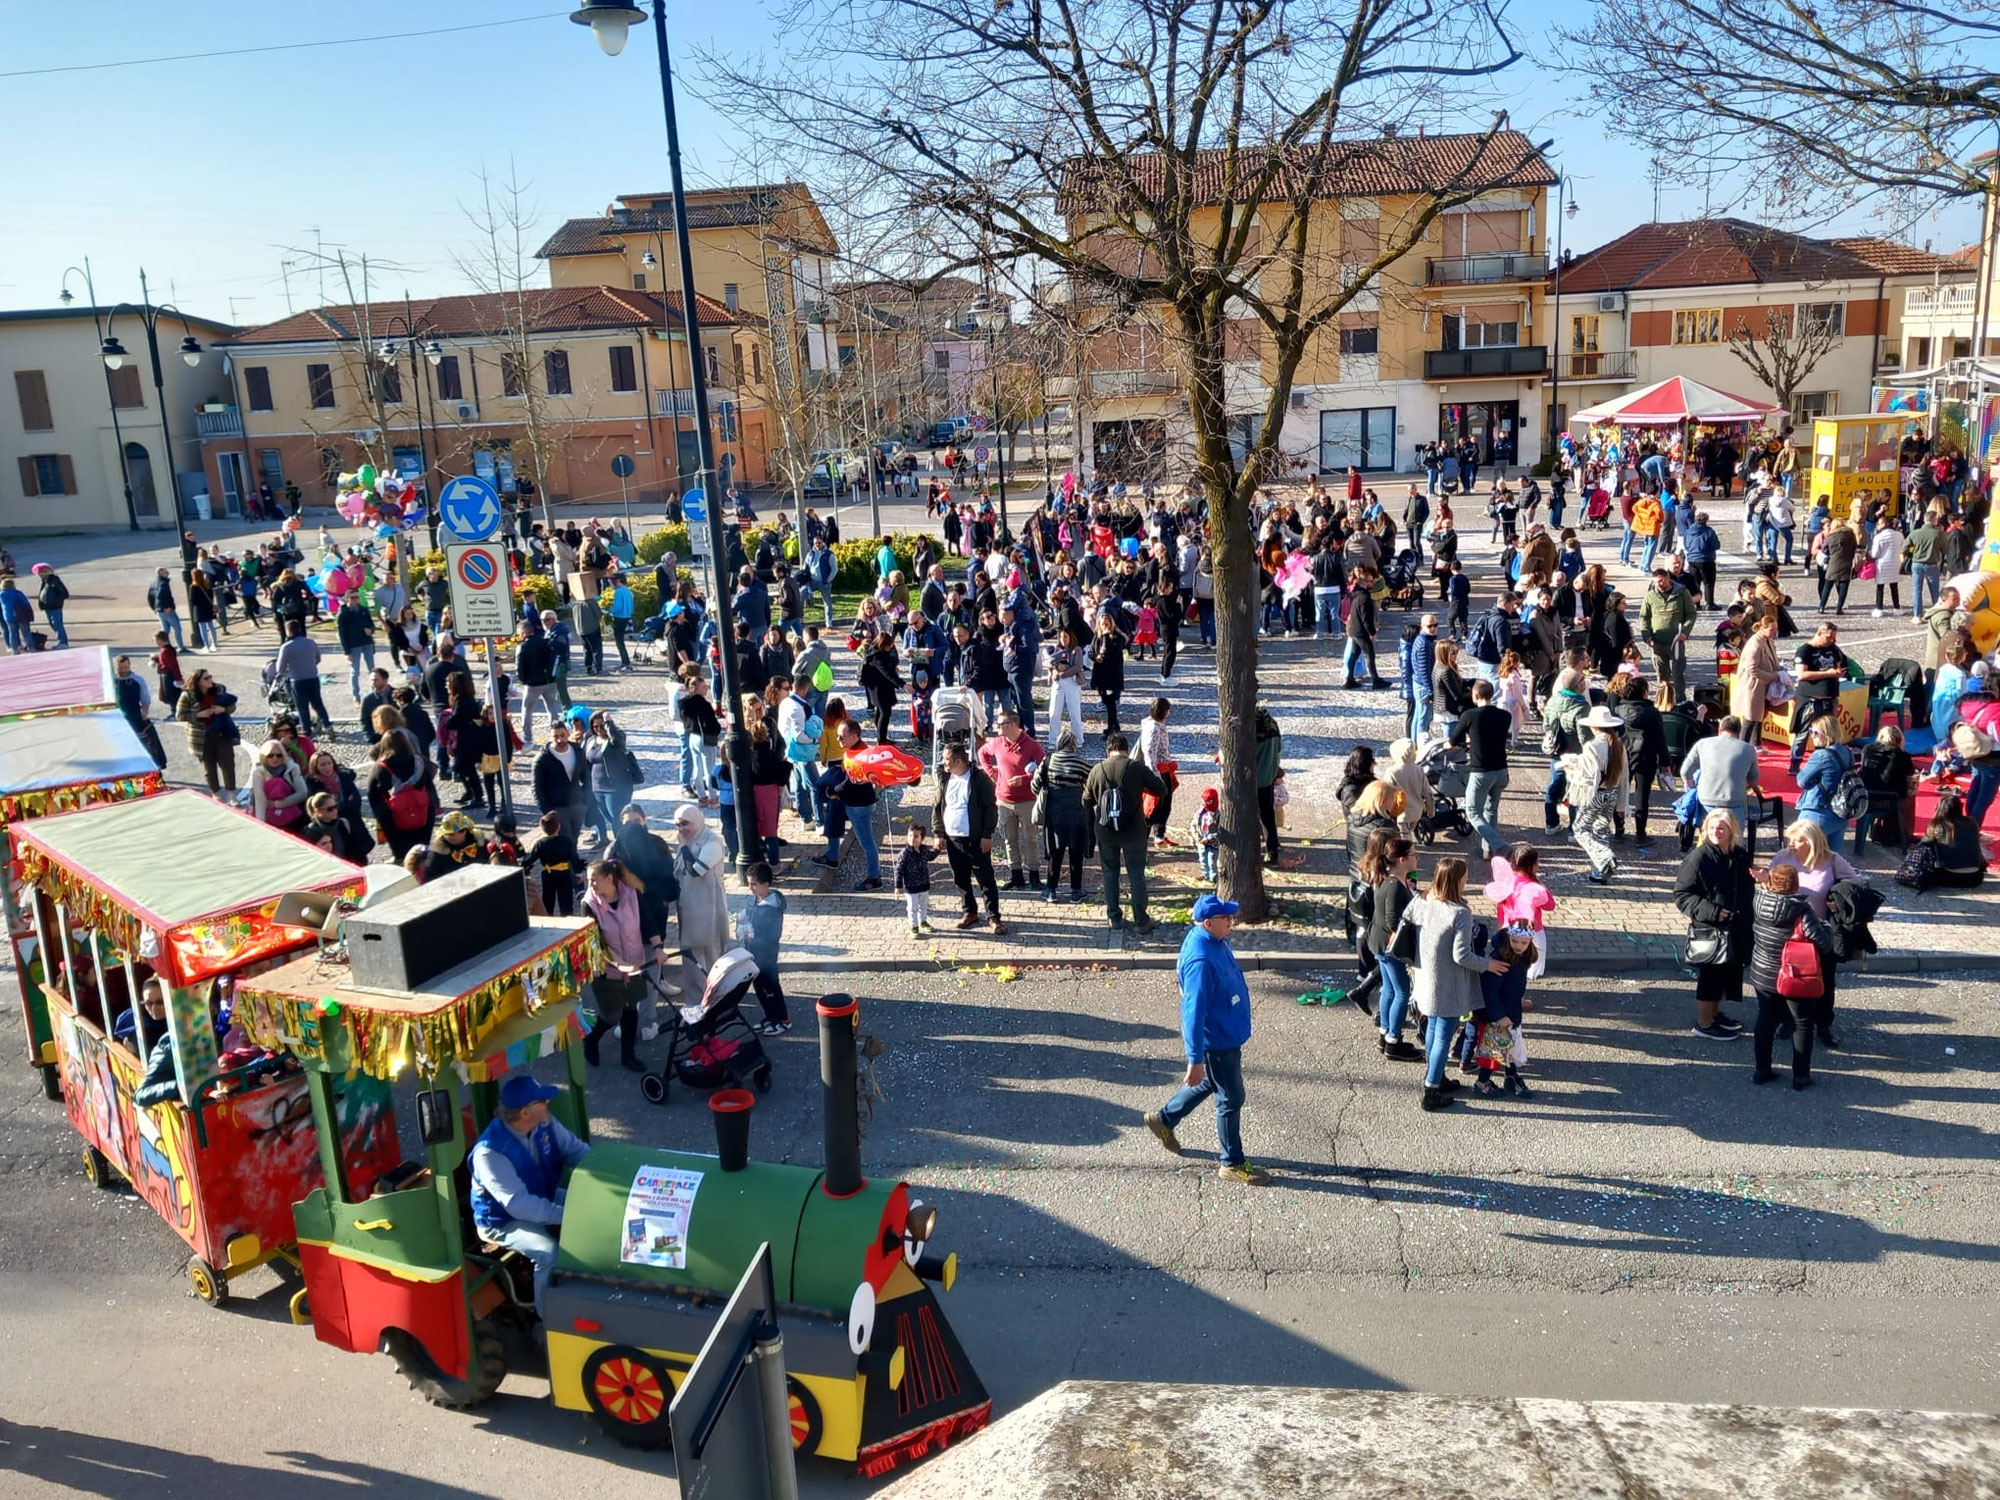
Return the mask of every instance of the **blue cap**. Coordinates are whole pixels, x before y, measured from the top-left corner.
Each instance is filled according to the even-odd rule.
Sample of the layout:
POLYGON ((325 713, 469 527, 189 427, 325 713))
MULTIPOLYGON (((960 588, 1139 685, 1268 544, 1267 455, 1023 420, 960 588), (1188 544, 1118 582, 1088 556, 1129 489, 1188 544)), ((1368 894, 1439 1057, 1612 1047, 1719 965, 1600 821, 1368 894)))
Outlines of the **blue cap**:
POLYGON ((502 1084, 499 1097, 500 1107, 508 1111, 518 1110, 536 1102, 548 1101, 559 1097, 561 1090, 553 1086, 542 1084, 526 1073, 517 1073, 509 1076, 502 1084))
POLYGON ((1226 901, 1212 894, 1204 894, 1195 901, 1192 910, 1193 922, 1200 923, 1216 917, 1233 917, 1239 911, 1239 903, 1226 901))

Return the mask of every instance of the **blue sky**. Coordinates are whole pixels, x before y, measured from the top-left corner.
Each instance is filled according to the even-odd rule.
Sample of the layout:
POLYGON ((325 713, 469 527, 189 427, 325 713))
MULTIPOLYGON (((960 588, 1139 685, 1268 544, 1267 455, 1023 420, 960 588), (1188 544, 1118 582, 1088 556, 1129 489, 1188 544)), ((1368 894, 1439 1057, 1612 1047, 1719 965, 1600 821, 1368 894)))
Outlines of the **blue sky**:
MULTIPOLYGON (((521 24, 344 46, 2 78, 9 124, 9 213, 0 224, 0 307, 52 306, 64 269, 90 256, 101 300, 136 297, 138 267, 189 311, 247 324, 287 313, 285 261, 322 243, 409 268, 384 272, 376 293, 464 291, 451 257, 473 240, 463 209, 481 166, 503 177, 510 161, 534 190, 544 231, 568 216, 598 212, 619 192, 665 189, 668 179, 651 40, 636 33, 623 57, 607 60, 560 6, 504 0, 478 5, 361 0, 317 8, 209 0, 198 6, 59 6, 0 0, 0 73, 524 19, 521 24)), ((1538 139, 1552 136, 1581 206, 1564 243, 1585 249, 1653 216, 1644 160, 1565 108, 1578 87, 1527 65, 1508 78, 1514 121, 1538 139)), ((741 180, 745 139, 683 69, 680 75, 682 136, 691 184, 741 180)), ((687 61, 699 44, 758 47, 772 34, 763 3, 679 6, 670 16, 678 58, 687 61)), ((1919 225, 1910 236, 1949 250, 1977 232, 1973 211, 1960 209, 1919 225)), ((1530 54, 1562 0, 1530 0, 1512 11, 1530 54)), ((319 299, 319 275, 303 260, 289 270, 290 303, 302 309, 319 299)), ((1700 190, 1666 192, 1662 218, 1701 213, 1700 190)))

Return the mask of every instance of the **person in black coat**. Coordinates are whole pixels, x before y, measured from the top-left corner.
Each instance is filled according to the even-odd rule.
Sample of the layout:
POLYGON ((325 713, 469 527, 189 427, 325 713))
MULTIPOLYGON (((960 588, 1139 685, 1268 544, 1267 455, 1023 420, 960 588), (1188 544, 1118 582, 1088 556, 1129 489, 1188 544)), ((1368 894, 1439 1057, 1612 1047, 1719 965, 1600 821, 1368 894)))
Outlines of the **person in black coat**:
POLYGON ((1038 762, 1030 782, 1040 804, 1044 846, 1049 865, 1049 877, 1042 896, 1046 903, 1058 903, 1060 876, 1065 856, 1069 859, 1071 898, 1082 902, 1084 859, 1095 851, 1094 822, 1083 805, 1082 792, 1094 764, 1082 756, 1075 730, 1064 724, 1050 753, 1038 762))
POLYGON ((1781 1024, 1789 1020, 1792 1028, 1794 1090, 1810 1087, 1810 1063, 1816 1025, 1822 1025, 1823 1001, 1820 997, 1791 999, 1777 993, 1784 947, 1796 930, 1819 949, 1822 975, 1832 967, 1832 956, 1826 952, 1829 931, 1798 891, 1798 871, 1790 865, 1775 865, 1767 872, 1765 886, 1755 892, 1749 974, 1760 1004, 1754 1034, 1754 1083, 1765 1083, 1776 1077, 1771 1065, 1774 1039, 1781 1024))
POLYGON ((579 838, 591 798, 590 764, 582 748, 572 742, 568 723, 559 719, 552 728, 548 744, 536 759, 533 770, 533 786, 537 808, 542 813, 556 813, 562 820, 562 833, 573 841, 579 838))
POLYGON ((1751 958, 1753 886, 1750 852, 1741 844, 1733 815, 1723 809, 1707 814, 1700 839, 1683 860, 1675 882, 1675 905, 1691 924, 1727 932, 1727 948, 1721 961, 1699 967, 1696 986, 1697 1032, 1711 1039, 1722 1039, 1740 1033, 1741 1027, 1719 1010, 1720 1004, 1740 1001, 1746 962, 1751 958))
POLYGON ((890 727, 897 699, 904 686, 898 671, 898 659, 893 639, 886 631, 877 635, 864 651, 860 670, 859 683, 868 700, 877 735, 876 744, 890 743, 890 727))
POLYGON ((1098 614, 1096 631, 1090 643, 1091 673, 1090 686, 1099 696, 1104 709, 1106 737, 1119 733, 1118 704, 1124 690, 1125 652, 1130 640, 1112 609, 1106 607, 1098 614))
MULTIPOLYGON (((1651 795, 1658 772, 1668 753, 1662 716, 1649 698, 1647 680, 1634 676, 1624 685, 1620 698, 1612 707, 1624 723, 1623 740, 1632 793, 1634 836, 1641 845, 1646 841, 1651 795)), ((1623 816, 1614 813, 1614 828, 1620 837, 1624 833, 1623 816)))

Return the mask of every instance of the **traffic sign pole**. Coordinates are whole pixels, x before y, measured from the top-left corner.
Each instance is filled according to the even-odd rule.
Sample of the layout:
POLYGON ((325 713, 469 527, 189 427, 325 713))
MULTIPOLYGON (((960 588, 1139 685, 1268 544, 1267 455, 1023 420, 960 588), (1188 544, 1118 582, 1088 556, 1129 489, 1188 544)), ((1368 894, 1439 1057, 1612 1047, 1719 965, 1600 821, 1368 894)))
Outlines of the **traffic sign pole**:
POLYGON ((620 479, 621 499, 627 537, 636 544, 636 540, 633 536, 633 522, 627 485, 628 478, 635 472, 634 460, 628 455, 622 453, 613 457, 611 465, 613 472, 620 479))
POLYGON ((510 782, 512 761, 511 723, 501 691, 497 661, 499 650, 499 638, 485 637, 489 702, 495 706, 496 734, 501 765, 499 784, 502 811, 511 818, 514 813, 510 782))

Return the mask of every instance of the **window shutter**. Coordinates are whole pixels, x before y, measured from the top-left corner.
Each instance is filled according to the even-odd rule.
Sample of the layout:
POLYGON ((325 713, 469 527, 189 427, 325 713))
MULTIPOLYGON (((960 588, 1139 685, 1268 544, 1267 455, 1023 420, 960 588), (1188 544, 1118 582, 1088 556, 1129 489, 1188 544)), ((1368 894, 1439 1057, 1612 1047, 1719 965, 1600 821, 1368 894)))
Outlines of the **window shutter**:
POLYGON ((462 392, 459 362, 457 356, 445 356, 438 364, 436 374, 439 400, 461 400, 462 392))
POLYGON ((61 455, 58 459, 61 479, 61 493, 65 495, 74 495, 78 493, 72 457, 68 455, 61 455))
POLYGON ((20 476, 24 494, 27 498, 36 498, 40 493, 33 459, 28 456, 23 456, 18 459, 20 476))
POLYGON ((336 405, 331 367, 325 364, 308 364, 306 370, 312 406, 317 409, 330 409, 336 405))
POLYGON ((268 367, 245 367, 245 382, 250 410, 254 412, 268 412, 273 410, 271 386, 268 367))
POLYGON ((16 370, 15 377, 23 427, 30 431, 46 431, 54 428, 44 372, 37 370, 16 370))
POLYGON ((138 367, 129 364, 109 373, 112 405, 119 409, 143 409, 145 402, 138 367))

